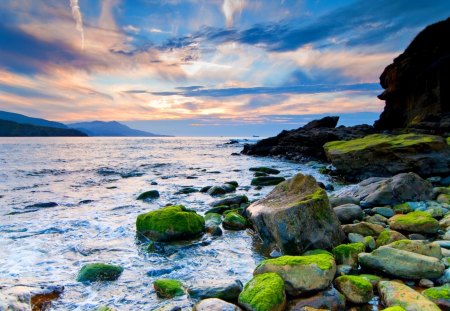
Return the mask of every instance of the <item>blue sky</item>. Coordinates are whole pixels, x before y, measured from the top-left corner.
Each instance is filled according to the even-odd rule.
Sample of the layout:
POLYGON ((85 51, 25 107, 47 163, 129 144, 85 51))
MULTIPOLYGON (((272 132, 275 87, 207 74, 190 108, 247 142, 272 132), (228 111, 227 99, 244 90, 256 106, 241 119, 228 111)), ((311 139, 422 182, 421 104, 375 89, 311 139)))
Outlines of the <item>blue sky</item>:
POLYGON ((0 8, 0 109, 65 122, 97 120, 119 120, 140 129, 175 135, 272 135, 284 128, 297 128, 312 118, 327 115, 341 115, 343 124, 372 123, 385 104, 375 97, 381 92, 378 79, 383 70, 426 25, 445 19, 450 15, 450 1, 394 0, 361 1, 285 0, 260 1, 242 0, 136 0, 132 1, 118 0, 1 0, 0 8))

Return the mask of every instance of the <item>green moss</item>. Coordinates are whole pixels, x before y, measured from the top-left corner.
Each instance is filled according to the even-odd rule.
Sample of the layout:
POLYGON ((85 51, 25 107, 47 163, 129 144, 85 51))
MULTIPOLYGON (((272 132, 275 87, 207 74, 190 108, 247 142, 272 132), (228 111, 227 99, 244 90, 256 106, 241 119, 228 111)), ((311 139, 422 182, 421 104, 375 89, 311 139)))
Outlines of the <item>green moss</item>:
POLYGON ((158 295, 159 296, 165 298, 171 298, 176 296, 180 296, 184 294, 184 292, 182 284, 180 281, 172 279, 157 279, 153 284, 154 287, 158 295))
POLYGON ((332 269, 333 265, 334 258, 327 254, 316 254, 318 255, 298 256, 282 256, 277 258, 264 260, 258 265, 256 269, 266 264, 277 265, 281 266, 294 265, 310 265, 315 264, 319 269, 324 270, 328 270, 332 269))
POLYGON ((325 254, 331 256, 333 256, 333 254, 325 250, 321 249, 317 249, 313 250, 310 250, 302 254, 302 256, 316 255, 321 254, 325 254))
POLYGON ((393 240, 391 236, 390 230, 385 230, 383 231, 382 231, 376 240, 376 242, 377 246, 381 246, 386 245, 392 242, 393 240))
POLYGON ((349 282, 354 286, 362 291, 372 291, 373 287, 370 281, 365 278, 360 276, 349 275, 346 275, 336 278, 336 282, 349 282))
POLYGON ((91 264, 87 264, 82 267, 79 272, 76 279, 79 282, 86 282, 107 281, 113 281, 118 279, 122 273, 124 269, 122 267, 118 266, 100 263, 93 263, 91 264))
POLYGON ((270 174, 275 174, 275 175, 280 173, 280 171, 276 169, 265 167, 253 167, 249 169, 250 171, 263 173, 270 174))
POLYGON ((383 311, 405 311, 407 310, 399 306, 394 306, 392 307, 388 307, 390 308, 383 309, 383 311))
POLYGON ((437 300, 442 299, 449 300, 450 298, 450 286, 448 285, 443 285, 445 286, 431 288, 427 289, 422 292, 423 295, 433 300, 437 300))
POLYGON ((152 190, 145 192, 141 194, 137 197, 137 200, 142 200, 155 199, 160 197, 159 192, 156 190, 152 190))
POLYGON ((137 217, 136 226, 137 231, 144 234, 157 241, 162 241, 181 238, 186 238, 193 237, 202 233, 205 229, 205 222, 203 217, 192 211, 187 210, 184 206, 180 205, 170 206, 144 214, 142 214, 137 217))
POLYGON ((391 135, 379 134, 373 134, 365 137, 348 141, 337 141, 329 142, 324 145, 324 149, 328 152, 330 151, 334 152, 345 153, 359 151, 375 147, 381 147, 381 146, 394 149, 410 147, 419 144, 440 142, 441 138, 437 136, 416 134, 391 135))
POLYGON ((243 290, 239 296, 239 303, 249 306, 256 311, 265 311, 274 310, 274 307, 282 305, 285 299, 284 286, 284 281, 277 273, 264 273, 256 276, 244 286, 243 290))
POLYGON ((404 203, 396 205, 393 208, 394 212, 402 214, 406 214, 412 212, 413 210, 409 205, 408 203, 404 203))
POLYGON ((234 230, 243 230, 246 228, 247 222, 245 218, 236 212, 234 211, 233 211, 226 214, 223 221, 223 226, 225 229, 234 230))
POLYGON ((450 137, 447 137, 446 141, 449 146, 450 144, 450 137))
POLYGON ((438 223, 431 215, 425 212, 419 211, 415 211, 409 213, 405 215, 399 215, 392 217, 395 218, 395 222, 399 224, 410 225, 422 225, 427 224, 431 222, 435 222, 438 223))
POLYGON ((332 252, 334 256, 338 259, 339 258, 349 258, 350 256, 364 252, 366 248, 365 244, 361 242, 356 242, 358 243, 342 244, 340 245, 334 248, 333 248, 332 252))
POLYGON ((264 177, 265 176, 261 177, 252 178, 251 185, 256 186, 266 186, 277 185, 282 182, 285 181, 285 178, 281 177, 274 177, 270 176, 264 177))
POLYGON ((381 277, 375 275, 367 274, 360 274, 362 275, 358 275, 363 278, 364 278, 370 282, 373 286, 378 283, 381 279, 381 277))
POLYGON ((207 225, 217 225, 217 226, 221 224, 222 222, 222 217, 220 214, 216 213, 209 213, 204 216, 206 226, 207 225))

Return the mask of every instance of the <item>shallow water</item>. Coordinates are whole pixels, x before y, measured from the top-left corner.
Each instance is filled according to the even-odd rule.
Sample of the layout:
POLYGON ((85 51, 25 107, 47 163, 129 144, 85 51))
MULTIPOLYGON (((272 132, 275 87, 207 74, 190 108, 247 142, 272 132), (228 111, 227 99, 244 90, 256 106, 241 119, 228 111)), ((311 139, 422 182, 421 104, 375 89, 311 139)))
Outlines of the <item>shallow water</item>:
MULTIPOLYGON (((0 138, 0 280, 0 284, 53 285, 65 285, 65 290, 61 297, 53 302, 52 310, 95 310, 98 306, 107 305, 122 310, 151 310, 174 302, 158 299, 151 284, 159 277, 181 279, 186 286, 214 279, 239 279, 244 283, 250 279, 255 265, 263 258, 255 250, 254 240, 248 231, 233 232, 224 230, 224 236, 212 239, 208 236, 184 245, 168 245, 161 253, 147 253, 135 237, 135 219, 138 214, 172 203, 182 204, 203 214, 215 199, 206 194, 175 195, 184 186, 202 187, 208 185, 219 185, 226 181, 237 180, 240 186, 236 193, 245 194, 252 200, 265 195, 272 187, 266 187, 259 191, 253 188, 247 189, 253 176, 247 169, 253 166, 274 166, 281 170, 281 176, 289 177, 298 172, 311 174, 321 181, 328 183, 327 178, 309 167, 275 159, 230 155, 242 149, 242 144, 227 145, 227 138, 0 138), (84 263, 103 262, 121 265, 126 269, 116 282, 88 285, 75 282, 76 274, 84 263), (159 190, 161 198, 150 203, 137 201, 137 194, 152 189, 159 190), (58 206, 31 206, 37 203, 56 202, 58 206)), ((186 296, 177 298, 177 305, 189 308, 191 301, 186 296)))

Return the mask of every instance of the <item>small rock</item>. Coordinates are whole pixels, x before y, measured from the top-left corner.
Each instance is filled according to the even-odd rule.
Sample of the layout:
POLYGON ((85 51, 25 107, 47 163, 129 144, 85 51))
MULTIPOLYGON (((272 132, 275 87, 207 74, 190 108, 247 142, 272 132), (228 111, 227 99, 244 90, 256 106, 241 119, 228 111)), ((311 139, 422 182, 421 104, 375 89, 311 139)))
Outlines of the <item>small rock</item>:
POLYGON ((419 211, 415 211, 404 215, 397 215, 390 218, 388 222, 391 228, 395 230, 407 231, 417 233, 436 233, 439 229, 439 222, 427 213, 419 211))
POLYGON ((432 281, 428 279, 421 279, 419 282, 419 286, 425 288, 429 288, 434 287, 434 285, 433 281, 432 281))
POLYGON ((299 298, 289 301, 288 305, 287 310, 292 311, 302 310, 302 308, 308 307, 312 308, 329 310, 334 311, 338 311, 345 310, 346 301, 344 296, 333 287, 331 289, 324 291, 319 292, 309 297, 305 297, 299 298))
POLYGON ((365 244, 358 242, 359 243, 343 244, 336 247, 332 250, 334 256, 337 264, 344 265, 349 265, 353 267, 358 267, 358 254, 364 252, 366 248, 365 244))
POLYGON ((195 311, 242 311, 242 309, 235 305, 227 302, 220 299, 214 298, 210 298, 201 301, 195 305, 194 306, 192 310, 195 311))
POLYGON ((223 227, 228 230, 245 230, 247 226, 247 222, 245 218, 237 213, 238 212, 230 211, 225 216, 223 220, 223 227))
POLYGON ((395 214, 394 210, 389 207, 375 207, 371 210, 375 213, 383 216, 389 218, 395 215, 395 214))
POLYGON ((437 305, 406 285, 393 281, 381 281, 378 286, 378 290, 380 294, 381 299, 386 306, 391 307, 400 305, 406 309, 404 310, 410 310, 419 311, 423 310, 430 311, 440 311, 440 309, 437 305))
POLYGON ((338 206, 333 209, 341 224, 348 224, 352 223, 356 220, 362 220, 363 218, 363 212, 360 206, 358 205, 353 204, 349 203, 350 204, 346 204, 338 206))
POLYGON ((154 281, 153 285, 156 292, 159 297, 164 298, 172 298, 176 296, 180 296, 184 295, 184 292, 182 284, 180 281, 172 279, 159 279, 155 281, 154 281))
POLYGON ((376 240, 376 243, 378 247, 389 244, 395 241, 401 240, 405 240, 406 238, 404 235, 396 231, 387 229, 380 233, 380 234, 376 240))
POLYGON ((137 197, 137 200, 150 200, 159 198, 160 196, 159 192, 156 190, 152 190, 145 192, 141 194, 137 197))
POLYGON ((122 267, 118 266, 100 263, 90 263, 92 264, 87 264, 82 267, 79 272, 76 279, 79 282, 87 282, 108 281, 114 281, 118 279, 122 273, 124 269, 122 267))
POLYGON ((277 185, 286 180, 285 179, 284 177, 274 177, 268 176, 266 177, 257 177, 252 179, 251 184, 253 186, 270 186, 277 185))
POLYGON ((238 280, 229 280, 231 281, 223 280, 210 280, 206 283, 193 285, 188 289, 188 293, 191 299, 195 299, 218 298, 230 302, 237 301, 239 295, 243 289, 243 284, 238 280))
POLYGON ((364 236, 378 236, 381 232, 385 230, 386 229, 382 226, 365 222, 359 222, 361 223, 343 225, 342 228, 343 229, 345 233, 349 234, 350 233, 357 233, 364 236))
POLYGON ((373 296, 373 287, 371 283, 365 278, 358 276, 344 275, 346 276, 341 276, 335 279, 334 283, 337 289, 352 303, 361 304, 369 302, 373 296))

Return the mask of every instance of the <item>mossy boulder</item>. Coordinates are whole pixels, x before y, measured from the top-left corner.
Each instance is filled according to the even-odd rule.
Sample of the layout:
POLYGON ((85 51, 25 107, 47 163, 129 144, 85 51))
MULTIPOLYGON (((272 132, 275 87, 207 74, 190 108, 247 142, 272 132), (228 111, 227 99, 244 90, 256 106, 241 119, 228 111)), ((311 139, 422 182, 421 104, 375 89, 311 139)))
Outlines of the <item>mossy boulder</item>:
POLYGON ((118 279, 122 273, 124 269, 119 266, 101 263, 90 263, 92 264, 87 264, 82 267, 79 272, 76 279, 79 282, 87 282, 108 281, 114 281, 118 279))
POLYGON ((435 287, 427 289, 422 292, 422 295, 426 297, 432 301, 444 310, 449 310, 450 308, 450 284, 447 284, 440 287, 435 287))
POLYGON ((325 153, 336 169, 337 173, 347 176, 351 179, 361 179, 377 176, 390 176, 407 171, 414 172, 423 176, 430 176, 441 175, 450 173, 450 148, 444 139, 439 136, 416 134, 388 135, 386 134, 373 134, 362 138, 346 141, 339 141, 329 142, 324 145, 325 153))
POLYGON ((222 230, 221 230, 220 226, 222 222, 222 217, 220 214, 214 213, 208 213, 204 216, 205 222, 205 226, 206 232, 210 233, 211 235, 218 236, 222 234, 222 230))
POLYGON ((245 285, 243 291, 240 293, 238 301, 241 306, 250 311, 283 311, 286 304, 286 299, 284 283, 283 279, 277 273, 267 273, 263 274, 257 275, 245 285))
POLYGON ((403 308, 399 306, 392 306, 394 307, 389 307, 382 310, 385 311, 408 311, 403 308))
POLYGON ((284 254, 290 254, 294 255, 301 254, 308 249, 330 249, 342 243, 345 237, 337 217, 330 206, 326 192, 320 187, 312 176, 298 174, 292 178, 278 185, 264 198, 250 205, 246 210, 247 215, 249 220, 262 239, 265 245, 278 247, 284 254))
POLYGON ((372 285, 374 287, 376 287, 381 280, 382 278, 378 276, 370 274, 361 274, 360 277, 364 278, 369 281, 372 285))
POLYGON ((251 167, 253 168, 248 169, 253 172, 258 172, 263 173, 276 175, 280 173, 280 171, 279 170, 267 167, 251 167))
POLYGON ((242 216, 238 213, 234 211, 231 211, 226 214, 223 220, 223 228, 227 229, 228 230, 245 230, 247 226, 247 220, 242 216))
POLYGON ((153 286, 158 296, 162 298, 172 298, 176 296, 180 296, 184 295, 184 291, 182 283, 180 281, 173 279, 159 279, 155 281, 154 280, 153 286))
POLYGON ((137 200, 143 200, 143 201, 147 200, 151 200, 159 198, 160 196, 159 192, 156 190, 151 190, 140 194, 137 198, 137 200))
POLYGON ((431 243, 425 240, 415 240, 401 239, 403 240, 398 240, 387 245, 390 246, 389 247, 411 252, 427 256, 434 257, 438 259, 442 259, 442 253, 440 245, 437 243, 431 243))
POLYGON ((327 254, 317 254, 319 255, 299 256, 283 256, 273 259, 268 259, 261 262, 256 268, 254 272, 254 275, 262 274, 272 272, 279 274, 285 282, 286 290, 291 296, 296 296, 301 294, 325 289, 330 285, 336 272, 336 266, 334 258, 327 254))
POLYGON ((256 186, 270 186, 277 185, 286 180, 285 179, 284 177, 262 176, 263 177, 261 177, 256 177, 252 179, 251 184, 251 185, 256 186))
POLYGON ((366 247, 364 243, 358 242, 359 243, 342 244, 336 247, 332 250, 334 256, 337 264, 349 265, 353 267, 358 267, 358 254, 365 251, 366 247))
POLYGON ((395 241, 406 239, 406 237, 402 234, 396 231, 387 229, 380 233, 377 239, 376 238, 376 243, 377 247, 378 247, 389 244, 395 241))
POLYGON ((202 234, 205 230, 205 222, 204 218, 193 211, 187 210, 183 205, 175 205, 166 207, 137 216, 136 226, 137 232, 143 234, 155 241, 168 241, 188 239, 196 237, 202 234))
POLYGON ((398 282, 392 281, 380 281, 378 287, 378 291, 380 295, 381 299, 385 305, 389 307, 398 306, 403 308, 409 311, 440 311, 441 309, 434 303, 416 291, 406 285, 398 282))
POLYGON ((445 267, 443 263, 438 259, 436 258, 398 249, 392 248, 387 246, 383 246, 370 253, 360 253, 358 258, 359 262, 362 267, 380 271, 396 277, 410 279, 420 279, 424 278, 431 279, 439 278, 443 274, 445 267))
POLYGON ((406 202, 407 203, 398 204, 394 206, 393 207, 394 212, 397 214, 407 214, 411 212, 413 212, 413 210, 410 205, 406 202))
POLYGON ((373 287, 370 281, 365 278, 358 276, 349 275, 345 275, 339 277, 335 279, 334 283, 337 289, 352 303, 361 304, 369 302, 373 296, 373 287))
POLYGON ((365 237, 366 236, 377 236, 386 229, 383 226, 366 222, 359 222, 361 223, 343 225, 342 228, 344 232, 348 234, 351 233, 356 233, 361 235, 365 237))
POLYGON ((439 229, 439 222, 435 219, 429 214, 425 212, 419 211, 415 211, 409 213, 405 215, 396 215, 390 218, 388 222, 391 228, 395 230, 405 231, 417 233, 428 233, 435 234, 439 229))

